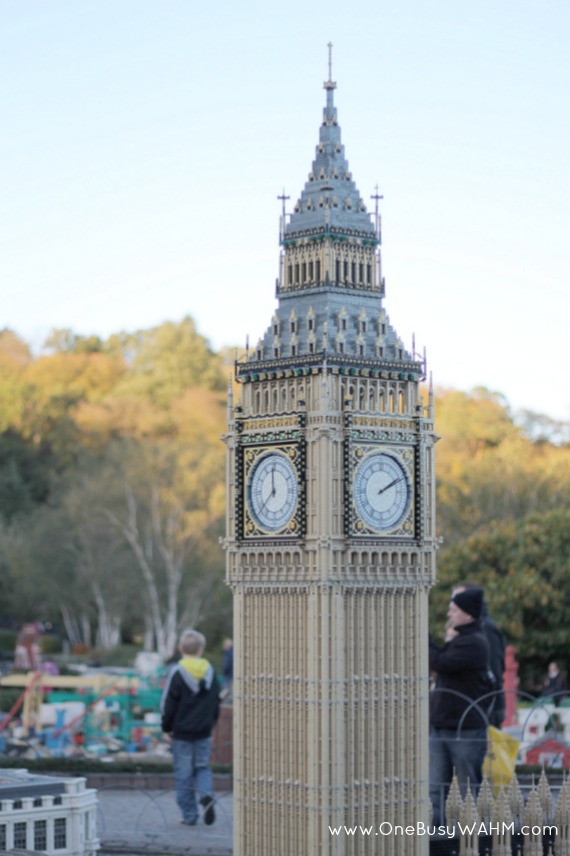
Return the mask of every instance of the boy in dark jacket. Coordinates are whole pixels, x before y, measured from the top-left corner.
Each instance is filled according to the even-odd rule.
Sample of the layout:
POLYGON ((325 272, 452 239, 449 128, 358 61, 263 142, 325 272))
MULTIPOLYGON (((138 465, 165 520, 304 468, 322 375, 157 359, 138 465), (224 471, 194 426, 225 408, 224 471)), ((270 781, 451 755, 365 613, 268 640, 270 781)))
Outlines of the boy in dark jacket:
POLYGON ((176 798, 185 824, 196 825, 199 815, 195 792, 197 791, 204 810, 204 821, 208 826, 214 822, 215 817, 211 770, 209 765, 211 750, 211 734, 219 714, 219 693, 218 682, 213 667, 203 656, 206 643, 205 637, 194 630, 186 630, 181 635, 178 646, 182 656, 178 664, 171 669, 163 692, 161 704, 162 730, 171 735, 176 798))

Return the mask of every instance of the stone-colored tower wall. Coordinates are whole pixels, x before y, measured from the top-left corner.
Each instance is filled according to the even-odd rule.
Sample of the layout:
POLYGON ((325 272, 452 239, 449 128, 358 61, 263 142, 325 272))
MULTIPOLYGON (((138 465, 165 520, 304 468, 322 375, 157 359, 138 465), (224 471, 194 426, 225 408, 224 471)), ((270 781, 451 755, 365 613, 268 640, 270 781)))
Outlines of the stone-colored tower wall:
POLYGON ((234 742, 235 856, 337 854, 424 854, 428 841, 420 836, 375 834, 382 823, 405 826, 428 821, 427 772, 427 592, 434 578, 433 481, 433 425, 420 402, 417 383, 401 384, 401 395, 391 396, 384 380, 353 380, 325 367, 305 378, 244 385, 239 411, 230 418, 228 441, 228 582, 234 592, 236 656, 234 676, 235 732, 234 742), (273 406, 277 402, 293 414, 303 412, 302 440, 306 445, 306 531, 303 540, 267 542, 237 539, 239 507, 238 458, 250 435, 258 441, 290 429, 294 419, 273 406), (346 448, 353 434, 388 444, 407 443, 416 456, 415 489, 423 495, 416 508, 424 523, 422 538, 392 540, 347 538, 349 491, 346 448), (374 827, 371 835, 332 835, 329 827, 374 827), (386 411, 374 410, 384 402, 386 411))
POLYGON ((368 843, 364 837, 333 836, 328 827, 357 826, 379 828, 382 823, 407 826, 428 820, 427 783, 427 731, 426 592, 414 586, 346 586, 336 584, 305 587, 247 587, 236 595, 236 635, 242 647, 234 675, 235 706, 234 787, 236 806, 236 854, 306 854, 424 853, 422 838, 385 836, 368 843))

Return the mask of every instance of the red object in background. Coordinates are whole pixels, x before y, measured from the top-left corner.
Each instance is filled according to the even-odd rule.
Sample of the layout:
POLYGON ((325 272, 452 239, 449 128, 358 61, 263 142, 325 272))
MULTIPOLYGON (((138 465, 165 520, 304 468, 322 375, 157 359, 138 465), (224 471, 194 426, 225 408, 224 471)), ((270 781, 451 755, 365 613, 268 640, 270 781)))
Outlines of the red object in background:
POLYGON ((525 763, 530 765, 549 766, 555 765, 558 768, 562 767, 567 769, 570 768, 570 747, 565 741, 561 741, 550 738, 546 738, 533 746, 526 753, 525 763))
POLYGON ((505 651, 505 670, 503 684, 505 695, 505 718, 503 722, 503 727, 514 726, 518 725, 517 718, 517 694, 519 681, 518 676, 518 671, 519 667, 515 657, 516 653, 515 647, 511 645, 507 645, 505 651))
POLYGON ((220 715, 212 735, 212 762, 216 764, 225 765, 231 765, 233 757, 233 709, 232 705, 222 704, 220 711, 220 715))

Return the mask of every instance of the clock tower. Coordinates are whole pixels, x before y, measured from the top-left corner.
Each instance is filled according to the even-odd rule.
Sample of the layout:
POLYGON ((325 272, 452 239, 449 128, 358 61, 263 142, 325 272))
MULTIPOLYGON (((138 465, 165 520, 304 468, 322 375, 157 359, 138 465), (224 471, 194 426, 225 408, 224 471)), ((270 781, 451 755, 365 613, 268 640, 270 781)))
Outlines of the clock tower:
POLYGON ((329 63, 326 99, 316 152, 308 179, 289 218, 283 209, 276 311, 263 338, 235 367, 242 396, 229 402, 227 500, 227 580, 234 594, 234 799, 236 856, 314 856, 324 854, 418 854, 427 852, 428 837, 393 831, 428 822, 428 731, 427 594, 435 576, 435 499, 433 396, 423 403, 419 385, 425 378, 425 363, 399 339, 383 306, 385 288, 381 268, 378 198, 371 218, 352 177, 341 140, 329 63), (346 834, 344 827, 373 828, 367 833, 346 834))

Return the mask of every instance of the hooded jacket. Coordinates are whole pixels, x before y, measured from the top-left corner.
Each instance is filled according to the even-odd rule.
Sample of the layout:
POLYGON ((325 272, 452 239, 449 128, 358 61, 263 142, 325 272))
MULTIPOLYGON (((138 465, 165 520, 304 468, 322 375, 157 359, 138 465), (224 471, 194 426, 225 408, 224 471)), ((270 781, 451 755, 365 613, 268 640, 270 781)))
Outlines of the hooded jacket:
MULTIPOLYGON (((459 634, 440 648, 430 639, 429 650, 429 669, 437 673, 436 682, 431 703, 431 724, 433 728, 448 729, 457 729, 461 721, 461 729, 474 729, 487 727, 487 720, 476 706, 470 707, 471 703, 493 690, 493 683, 489 676, 489 644, 484 635, 479 620, 455 628, 459 634), (462 721, 463 713, 469 708, 469 712, 462 721)), ((480 708, 486 713, 492 699, 488 698, 481 701, 480 708)))
POLYGON ((193 741, 209 737, 219 716, 219 690, 217 678, 214 669, 206 659, 199 657, 183 657, 171 671, 166 682, 161 700, 162 730, 171 734, 174 739, 193 741))

